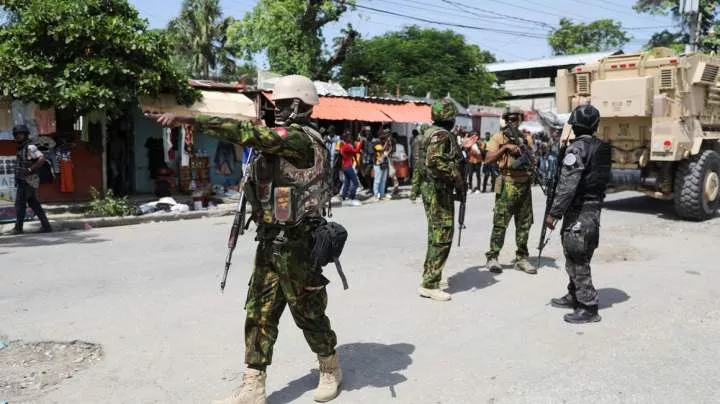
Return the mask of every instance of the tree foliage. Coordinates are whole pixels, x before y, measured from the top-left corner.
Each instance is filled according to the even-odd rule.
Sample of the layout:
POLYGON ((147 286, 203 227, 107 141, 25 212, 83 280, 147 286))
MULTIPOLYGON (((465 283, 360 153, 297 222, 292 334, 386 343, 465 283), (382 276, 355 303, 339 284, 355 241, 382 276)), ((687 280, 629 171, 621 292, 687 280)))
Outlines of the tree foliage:
MULTIPOLYGON (((653 15, 671 15, 675 21, 682 24, 686 29, 680 28, 675 30, 669 29, 664 30, 653 35, 648 43, 648 47, 658 46, 659 45, 671 47, 677 50, 683 50, 682 44, 686 44, 690 42, 690 35, 684 20, 681 8, 683 0, 637 0, 633 8, 640 13, 645 13, 653 15)), ((707 52, 713 49, 720 44, 720 22, 716 19, 720 5, 720 0, 699 0, 699 9, 700 17, 698 50, 702 52, 707 52), (715 36, 709 35, 712 28, 718 34, 715 36)))
POLYGON ((331 54, 324 46, 325 41, 322 29, 329 23, 338 21, 345 12, 354 7, 355 0, 259 0, 255 7, 242 20, 233 24, 228 32, 230 44, 248 59, 264 51, 272 71, 282 74, 301 74, 317 79, 328 79, 333 68, 343 62, 346 53, 359 34, 349 24, 342 37, 336 40, 336 50, 331 54))
POLYGON ((565 55, 613 50, 620 49, 632 39, 628 36, 627 32, 622 29, 622 23, 609 19, 604 19, 598 20, 588 23, 574 23, 563 17, 559 23, 559 27, 550 33, 548 38, 548 42, 552 49, 554 55, 565 55))
POLYGON ((139 18, 137 11, 124 0, 3 0, 1 4, 14 16, 8 23, 0 27, 0 77, 4 78, 0 85, 15 98, 55 107, 61 112, 75 117, 97 109, 116 113, 137 102, 138 95, 153 95, 163 91, 176 94, 179 102, 191 105, 200 95, 189 86, 185 77, 172 67, 168 53, 169 43, 161 32, 148 30, 147 22, 139 18))
POLYGON ((219 0, 184 0, 179 16, 169 22, 167 31, 173 44, 174 56, 174 61, 193 77, 207 79, 225 74, 234 74, 236 67, 232 52, 227 45, 227 30, 234 21, 231 17, 224 18, 219 0))
POLYGON ((482 64, 495 62, 494 56, 475 45, 467 44, 463 36, 452 31, 421 28, 417 26, 410 26, 399 32, 393 32, 366 40, 360 40, 351 48, 340 72, 340 82, 347 87, 364 84, 368 86, 371 94, 377 96, 394 95, 398 85, 402 94, 425 97, 428 92, 435 97, 445 96, 449 93, 456 99, 465 101, 469 99, 471 103, 489 103, 503 96, 502 91, 494 87, 495 76, 483 69, 482 64))

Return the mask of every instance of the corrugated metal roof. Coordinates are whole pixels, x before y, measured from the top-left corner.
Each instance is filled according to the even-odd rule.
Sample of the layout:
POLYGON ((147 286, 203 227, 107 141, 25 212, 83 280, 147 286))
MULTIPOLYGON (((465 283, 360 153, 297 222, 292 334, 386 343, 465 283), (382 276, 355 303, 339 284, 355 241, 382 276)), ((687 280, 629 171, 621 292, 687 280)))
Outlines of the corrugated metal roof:
POLYGON ((362 99, 358 97, 343 97, 321 96, 319 104, 314 107, 312 117, 316 119, 331 120, 344 120, 374 122, 399 122, 422 123, 430 122, 430 107, 424 104, 419 104, 408 102, 391 103, 389 102, 379 102, 376 100, 362 99))
POLYGON ((510 62, 495 63, 484 65, 485 69, 490 72, 498 72, 538 68, 558 66, 563 66, 584 64, 590 62, 597 61, 606 57, 624 53, 621 51, 609 51, 603 52, 581 54, 561 56, 539 59, 510 62))

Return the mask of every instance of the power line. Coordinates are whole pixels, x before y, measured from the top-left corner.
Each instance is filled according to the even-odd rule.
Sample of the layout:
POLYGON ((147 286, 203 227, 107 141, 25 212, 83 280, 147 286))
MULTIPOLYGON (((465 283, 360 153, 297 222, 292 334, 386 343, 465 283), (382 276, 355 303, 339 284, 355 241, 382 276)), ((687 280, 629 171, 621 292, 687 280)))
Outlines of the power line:
POLYGON ((360 5, 356 5, 357 8, 372 11, 377 13, 391 15, 417 21, 444 26, 460 28, 497 33, 530 38, 545 38, 548 36, 534 33, 515 31, 481 27, 452 23, 436 21, 418 17, 410 16, 386 10, 383 10, 360 5))
MULTIPOLYGON (((459 3, 454 1, 446 0, 441 0, 444 2, 455 6, 456 7, 462 7, 468 9, 476 10, 500 17, 512 19, 517 21, 526 22, 542 26, 548 28, 553 29, 553 26, 544 22, 540 21, 527 19, 508 15, 489 10, 467 5, 459 3)), ((467 11, 473 15, 480 16, 476 13, 467 11)))

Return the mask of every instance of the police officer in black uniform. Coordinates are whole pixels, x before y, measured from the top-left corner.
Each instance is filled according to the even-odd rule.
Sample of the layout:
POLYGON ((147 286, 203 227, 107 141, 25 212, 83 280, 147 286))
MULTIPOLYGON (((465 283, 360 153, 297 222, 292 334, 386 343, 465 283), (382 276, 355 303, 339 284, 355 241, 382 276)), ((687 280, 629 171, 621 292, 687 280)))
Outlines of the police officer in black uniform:
POLYGON ((563 248, 566 259, 566 270, 569 276, 568 293, 564 297, 551 299, 551 306, 574 309, 573 313, 565 314, 564 321, 571 323, 599 322, 601 318, 598 314, 598 294, 592 283, 590 261, 599 242, 600 214, 606 188, 611 176, 611 167, 612 161, 610 145, 595 136, 600 120, 599 111, 591 105, 585 104, 574 109, 568 121, 576 137, 567 148, 565 155, 554 202, 545 221, 549 228, 553 229, 558 220, 563 219, 561 231, 563 248))

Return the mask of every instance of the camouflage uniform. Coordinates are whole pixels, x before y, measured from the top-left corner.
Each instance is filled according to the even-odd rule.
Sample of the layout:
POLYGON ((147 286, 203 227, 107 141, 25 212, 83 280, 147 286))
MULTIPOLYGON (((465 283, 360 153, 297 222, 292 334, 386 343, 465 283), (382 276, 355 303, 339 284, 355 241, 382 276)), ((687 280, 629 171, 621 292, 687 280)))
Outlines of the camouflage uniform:
POLYGON ((422 176, 423 176, 420 167, 424 166, 424 162, 420 162, 420 159, 425 159, 426 145, 425 146, 426 139, 425 133, 426 133, 428 126, 424 125, 420 130, 420 134, 413 140, 412 148, 413 172, 411 182, 411 188, 410 199, 415 200, 421 193, 422 176))
MULTIPOLYGON (((521 166, 519 170, 510 170, 514 160, 509 154, 504 154, 498 162, 501 176, 497 179, 493 226, 490 242, 490 250, 485 254, 488 259, 497 258, 504 244, 507 227, 511 219, 515 218, 516 238, 516 260, 528 258, 529 253, 527 245, 530 229, 533 223, 533 216, 531 186, 532 186, 531 168, 521 166)), ((499 132, 492 136, 487 145, 488 152, 496 152, 509 141, 503 132, 499 132)))
POLYGON ((264 368, 272 362, 273 347, 278 335, 278 322, 287 304, 296 324, 302 331, 311 350, 321 356, 334 355, 337 340, 325 312, 327 304, 327 293, 324 287, 330 282, 322 275, 320 268, 314 267, 308 259, 313 245, 312 231, 324 221, 319 215, 308 215, 296 226, 282 226, 273 219, 273 206, 261 203, 261 189, 254 180, 263 174, 270 175, 275 190, 285 181, 276 159, 283 158, 299 169, 311 168, 317 161, 316 146, 302 126, 294 125, 272 129, 253 125, 249 122, 202 116, 195 119, 201 130, 225 140, 254 148, 261 156, 252 166, 248 173, 253 182, 248 182, 245 191, 253 208, 253 219, 258 223, 257 248, 253 273, 249 283, 248 295, 245 306, 246 312, 245 332, 246 362, 250 367, 264 368), (270 162, 268 168, 261 168, 259 161, 263 158, 270 162))
POLYGON ((454 137, 442 128, 432 127, 425 132, 428 145, 425 163, 425 175, 421 187, 421 193, 428 223, 428 244, 423 276, 422 286, 429 289, 437 288, 442 276, 442 271, 449 255, 454 233, 454 205, 453 190, 455 179, 460 176, 457 146, 454 137))

